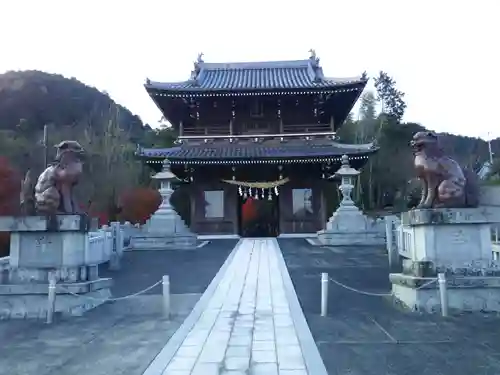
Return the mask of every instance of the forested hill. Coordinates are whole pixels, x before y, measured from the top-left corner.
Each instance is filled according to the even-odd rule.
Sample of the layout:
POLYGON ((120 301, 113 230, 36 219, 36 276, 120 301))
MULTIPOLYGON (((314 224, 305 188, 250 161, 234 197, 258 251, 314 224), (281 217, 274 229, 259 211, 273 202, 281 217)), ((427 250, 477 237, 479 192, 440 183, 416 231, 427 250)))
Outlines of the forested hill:
POLYGON ((51 74, 39 71, 11 71, 0 75, 0 130, 15 130, 21 127, 23 131, 37 133, 47 124, 52 124, 55 130, 64 126, 80 126, 102 124, 104 119, 109 117, 111 113, 115 116, 120 128, 126 131, 132 139, 142 139, 144 128, 143 124, 138 116, 134 115, 126 108, 115 103, 108 95, 73 78, 69 79, 57 74, 51 74))

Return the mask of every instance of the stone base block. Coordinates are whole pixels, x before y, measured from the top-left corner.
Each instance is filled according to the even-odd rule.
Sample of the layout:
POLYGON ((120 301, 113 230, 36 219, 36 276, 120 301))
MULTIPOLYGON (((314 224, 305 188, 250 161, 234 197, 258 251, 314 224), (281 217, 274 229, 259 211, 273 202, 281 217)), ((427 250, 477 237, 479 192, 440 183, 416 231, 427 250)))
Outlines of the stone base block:
POLYGON ((351 245, 362 246, 381 246, 385 245, 385 240, 384 233, 363 231, 364 232, 350 232, 332 231, 325 230, 317 232, 318 238, 320 242, 324 245, 335 246, 347 246, 351 245))
MULTIPOLYGON (((451 277, 447 276, 447 288, 448 306, 449 310, 453 310, 459 312, 465 311, 470 312, 500 312, 500 277, 496 276, 479 276, 451 277)), ((437 282, 424 286, 429 280, 407 275, 396 273, 389 276, 392 283, 392 290, 395 300, 412 311, 420 312, 433 313, 441 311, 441 306, 439 290, 437 282)))
POLYGON ((130 242, 130 246, 132 250, 166 250, 189 249, 193 249, 197 247, 198 243, 196 235, 188 234, 190 235, 181 235, 172 237, 164 236, 147 235, 139 236, 132 236, 130 242))
MULTIPOLYGON (((19 319, 36 318, 45 319, 47 315, 48 301, 48 284, 11 284, 5 285, 0 285, 0 320, 11 319, 19 319)), ((56 288, 56 295, 55 312, 63 315, 80 316, 85 312, 94 308, 104 303, 111 295, 110 288, 112 284, 112 279, 99 279, 94 281, 89 282, 65 284, 58 284, 58 288, 56 288), (78 296, 68 293, 69 292, 78 294, 78 296)))

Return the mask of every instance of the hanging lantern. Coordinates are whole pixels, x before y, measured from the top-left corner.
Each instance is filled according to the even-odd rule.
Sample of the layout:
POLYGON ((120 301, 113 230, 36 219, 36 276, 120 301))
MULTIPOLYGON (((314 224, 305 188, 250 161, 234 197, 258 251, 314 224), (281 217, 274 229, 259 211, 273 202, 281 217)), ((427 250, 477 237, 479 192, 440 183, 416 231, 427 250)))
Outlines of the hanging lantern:
POLYGON ((233 176, 232 174, 232 179, 233 181, 236 180, 235 173, 236 168, 233 166, 232 168, 233 176))
POLYGON ((272 190, 270 187, 268 190, 268 200, 271 201, 272 199, 272 190))
POLYGON ((243 192, 243 197, 245 200, 248 196, 248 190, 246 187, 243 192))
POLYGON ((277 186, 274 187, 274 192, 277 197, 279 195, 279 191, 277 186))
POLYGON ((244 196, 243 195, 242 187, 240 185, 238 188, 238 192, 240 196, 244 196))

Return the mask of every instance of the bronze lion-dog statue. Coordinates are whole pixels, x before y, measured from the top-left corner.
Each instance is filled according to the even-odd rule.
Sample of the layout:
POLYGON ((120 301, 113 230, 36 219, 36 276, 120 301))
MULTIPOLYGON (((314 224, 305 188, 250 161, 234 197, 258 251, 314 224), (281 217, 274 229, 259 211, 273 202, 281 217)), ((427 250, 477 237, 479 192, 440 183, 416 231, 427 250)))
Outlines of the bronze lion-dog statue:
POLYGON ((410 144, 414 152, 414 165, 417 177, 423 182, 421 199, 416 208, 454 208, 477 207, 479 203, 479 192, 477 176, 471 171, 462 169, 456 161, 444 154, 443 149, 440 147, 438 135, 433 132, 429 131, 422 131, 415 134, 410 144))
POLYGON ((57 150, 55 161, 44 170, 39 177, 35 186, 33 186, 31 171, 28 171, 22 185, 21 206, 23 210, 23 214, 28 215, 38 214, 43 215, 66 214, 74 214, 79 213, 79 208, 74 193, 74 187, 78 182, 83 171, 83 161, 85 156, 85 152, 82 146, 76 141, 63 141, 55 146, 57 150))

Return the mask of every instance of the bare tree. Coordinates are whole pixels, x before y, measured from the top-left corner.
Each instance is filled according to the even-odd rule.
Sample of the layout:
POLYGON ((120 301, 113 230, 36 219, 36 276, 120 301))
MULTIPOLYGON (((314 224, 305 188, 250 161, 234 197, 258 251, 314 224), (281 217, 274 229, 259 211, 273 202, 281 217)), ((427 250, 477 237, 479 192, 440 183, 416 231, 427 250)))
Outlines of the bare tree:
POLYGON ((105 115, 101 124, 88 123, 67 127, 64 131, 58 132, 57 138, 72 138, 77 139, 87 152, 86 177, 79 186, 79 196, 82 201, 88 204, 90 203, 100 211, 106 210, 109 214, 116 209, 119 196, 125 189, 135 186, 139 183, 139 179, 142 165, 134 156, 135 147, 130 141, 129 135, 120 127, 118 110, 105 115))

